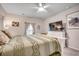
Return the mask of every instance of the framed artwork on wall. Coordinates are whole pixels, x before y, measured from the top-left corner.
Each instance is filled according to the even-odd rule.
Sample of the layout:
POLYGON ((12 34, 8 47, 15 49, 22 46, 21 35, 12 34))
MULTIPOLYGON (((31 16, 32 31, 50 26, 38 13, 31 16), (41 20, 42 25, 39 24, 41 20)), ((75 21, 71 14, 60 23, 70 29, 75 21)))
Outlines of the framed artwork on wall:
POLYGON ((63 31, 64 29, 62 19, 61 21, 57 21, 55 22, 49 23, 49 31, 63 31))
POLYGON ((67 27, 70 28, 79 28, 79 12, 77 11, 78 12, 74 12, 68 15, 67 16, 67 27))
POLYGON ((19 22, 13 21, 12 24, 13 27, 19 27, 19 22))

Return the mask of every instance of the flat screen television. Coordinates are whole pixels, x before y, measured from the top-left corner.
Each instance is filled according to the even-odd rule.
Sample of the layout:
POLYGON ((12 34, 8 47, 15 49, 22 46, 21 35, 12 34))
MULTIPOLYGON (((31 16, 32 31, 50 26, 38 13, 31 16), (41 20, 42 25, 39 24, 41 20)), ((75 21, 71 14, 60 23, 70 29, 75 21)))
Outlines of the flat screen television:
POLYGON ((64 28, 63 25, 62 21, 59 21, 55 22, 49 23, 49 31, 63 31, 64 28))

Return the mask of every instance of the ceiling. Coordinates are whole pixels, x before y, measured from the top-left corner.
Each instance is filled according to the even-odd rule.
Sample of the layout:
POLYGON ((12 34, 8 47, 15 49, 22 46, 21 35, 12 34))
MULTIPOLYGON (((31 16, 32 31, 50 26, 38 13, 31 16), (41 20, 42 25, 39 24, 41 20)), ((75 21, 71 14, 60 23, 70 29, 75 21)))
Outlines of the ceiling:
POLYGON ((4 9, 7 13, 13 14, 22 15, 35 18, 45 19, 49 17, 53 16, 61 12, 71 8, 75 6, 79 5, 78 3, 47 3, 44 5, 51 5, 47 8, 45 9, 49 12, 41 12, 37 13, 37 11, 36 13, 37 9, 31 7, 37 7, 38 6, 37 3, 3 3, 1 4, 4 9))

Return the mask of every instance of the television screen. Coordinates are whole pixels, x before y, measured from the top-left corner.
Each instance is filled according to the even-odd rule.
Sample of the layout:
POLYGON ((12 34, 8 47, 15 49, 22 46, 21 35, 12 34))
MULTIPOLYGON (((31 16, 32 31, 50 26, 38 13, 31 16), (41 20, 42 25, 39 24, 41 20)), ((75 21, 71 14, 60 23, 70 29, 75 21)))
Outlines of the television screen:
POLYGON ((49 31, 62 31, 64 29, 63 26, 62 21, 59 21, 51 23, 49 25, 49 31))

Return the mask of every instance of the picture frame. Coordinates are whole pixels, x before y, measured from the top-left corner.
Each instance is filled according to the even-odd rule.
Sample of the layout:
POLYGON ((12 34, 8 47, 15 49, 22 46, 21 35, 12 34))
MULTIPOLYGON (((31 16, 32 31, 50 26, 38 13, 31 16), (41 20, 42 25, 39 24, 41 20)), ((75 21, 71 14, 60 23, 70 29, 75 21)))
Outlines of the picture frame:
POLYGON ((63 21, 61 20, 59 21, 49 23, 49 31, 63 31, 64 29, 63 25, 63 21))
POLYGON ((79 11, 78 11, 71 13, 67 15, 67 28, 77 28, 75 29, 79 28, 79 11))
POLYGON ((19 22, 13 21, 12 24, 13 27, 19 27, 19 22))

